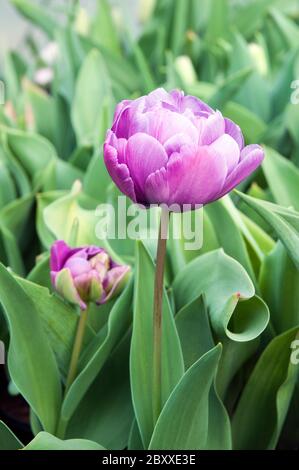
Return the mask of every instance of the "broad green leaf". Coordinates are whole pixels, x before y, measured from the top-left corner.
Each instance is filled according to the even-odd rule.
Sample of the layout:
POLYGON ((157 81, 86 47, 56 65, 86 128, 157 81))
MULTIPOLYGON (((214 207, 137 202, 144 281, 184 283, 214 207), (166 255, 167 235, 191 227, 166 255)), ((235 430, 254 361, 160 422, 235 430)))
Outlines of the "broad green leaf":
POLYGON ((217 345, 203 356, 186 372, 171 394, 164 407, 155 427, 149 448, 153 450, 198 450, 211 449, 223 450, 231 448, 231 436, 229 419, 224 407, 215 390, 214 383, 217 367, 221 352, 221 346, 217 345))
POLYGON ((227 204, 222 200, 209 204, 205 209, 213 225, 215 233, 219 243, 219 246, 223 247, 224 251, 229 255, 234 258, 245 268, 251 278, 255 283, 255 276, 245 243, 240 230, 237 224, 233 213, 231 213, 227 204))
MULTIPOLYGON (((144 446, 148 446, 154 427, 153 394, 154 387, 153 378, 153 307, 154 285, 154 265, 142 242, 137 242, 134 302, 134 314, 130 361, 130 365, 132 396, 136 417, 144 446)), ((180 379, 184 371, 183 360, 179 339, 174 320, 166 294, 164 292, 162 324, 162 375, 161 393, 162 405, 166 402, 171 392, 180 379)))
POLYGON ((71 438, 79 437, 93 440, 100 443, 108 449, 113 450, 117 450, 127 448, 130 429, 134 414, 131 399, 129 365, 130 335, 127 334, 125 337, 109 355, 103 368, 98 374, 76 409, 74 414, 67 428, 66 437, 71 438))
POLYGON ((179 55, 186 40, 186 34, 188 27, 188 11, 190 7, 190 0, 175 0, 173 7, 173 19, 171 35, 171 50, 174 55, 175 56, 179 55))
POLYGON ((13 178, 12 177, 9 171, 7 163, 3 161, 2 162, 0 158, 0 209, 17 197, 16 189, 13 178))
MULTIPOLYGON (((16 280, 27 296, 34 305, 34 307, 38 314, 39 319, 46 334, 50 345, 55 355, 58 366, 63 377, 66 377, 69 365, 73 342, 77 326, 78 315, 75 309, 57 296, 49 292, 48 288, 37 285, 30 281, 17 277, 16 280)), ((83 345, 86 346, 94 339, 95 335, 88 325, 85 332, 83 345)), ((49 276, 49 264, 48 266, 48 278, 49 276)))
POLYGON ((248 78, 251 74, 253 70, 251 67, 246 67, 228 76, 218 88, 216 92, 209 99, 209 104, 212 108, 219 109, 223 108, 224 105, 233 98, 235 94, 239 91, 246 82, 248 78))
POLYGON ((264 173, 271 191, 275 199, 275 202, 283 206, 290 207, 290 206, 299 211, 299 169, 291 162, 272 149, 266 147, 266 157, 262 164, 264 173))
POLYGON ((274 118, 284 111, 284 109, 290 101, 290 86, 295 77, 294 65, 298 55, 298 49, 294 50, 291 50, 287 55, 278 74, 273 87, 271 95, 272 101, 272 112, 274 118))
POLYGON ((298 307, 299 301, 299 272, 290 258, 282 244, 278 242, 274 250, 265 257, 264 261, 261 268, 259 283, 261 288, 262 295, 269 307, 271 314, 271 322, 275 330, 279 334, 299 324, 299 311, 298 307))
POLYGON ((37 3, 29 0, 11 0, 11 2, 17 9, 21 14, 35 25, 39 27, 50 37, 52 37, 57 26, 57 21, 50 15, 49 11, 45 11, 45 8, 36 4, 37 3))
POLYGON ((203 255, 190 262, 176 277, 172 287, 177 311, 204 294, 210 317, 212 327, 219 338, 242 342, 254 339, 262 333, 269 321, 269 313, 267 307, 261 299, 255 295, 254 285, 243 267, 235 260, 227 255, 220 249, 203 255))
POLYGON ((277 443, 282 428, 298 376, 299 366, 294 365, 290 360, 290 355, 291 351, 290 347, 298 332, 298 326, 273 339, 269 344, 260 357, 248 381, 242 394, 232 421, 233 439, 233 443, 234 449, 274 449, 277 443))
POLYGON ((57 450, 64 451, 69 450, 73 451, 88 450, 92 450, 96 451, 101 450, 105 450, 102 446, 95 442, 89 440, 83 439, 76 439, 62 440, 46 432, 40 432, 32 441, 23 448, 23 450, 36 451, 42 451, 57 450))
POLYGON ((26 132, 17 130, 6 129, 7 142, 11 151, 18 161, 24 168, 28 174, 32 177, 36 172, 44 169, 51 159, 56 158, 56 153, 54 148, 48 140, 36 134, 30 134, 26 132))
POLYGON ((204 354, 214 347, 214 342, 210 326, 205 302, 203 297, 200 297, 184 307, 176 314, 175 319, 180 341, 184 359, 185 367, 186 371, 191 366, 204 354))
POLYGON ((17 450, 22 449, 23 445, 20 441, 8 427, 3 421, 0 421, 0 450, 17 450))
POLYGON ((254 0, 249 2, 243 2, 240 7, 235 9, 234 13, 234 23, 242 35, 248 38, 258 29, 264 18, 269 8, 273 2, 273 0, 254 0))
POLYGON ((0 299, 7 317, 11 336, 8 357, 8 365, 10 374, 17 387, 39 418, 45 430, 55 433, 61 402, 61 392, 60 379, 56 362, 41 322, 35 305, 28 295, 9 272, 0 264, 0 299))
POLYGON ((207 26, 206 33, 206 39, 208 43, 217 39, 226 37, 228 33, 229 15, 229 0, 213 0, 209 2, 210 9, 207 26))
MULTIPOLYGON (((80 402, 91 385, 101 370, 105 362, 113 350, 127 332, 130 326, 131 320, 131 311, 130 307, 132 298, 132 292, 131 285, 129 285, 114 305, 108 319, 108 324, 106 334, 103 339, 102 331, 101 330, 91 343, 82 356, 79 365, 79 371, 77 376, 70 388, 63 402, 61 413, 61 420, 65 423, 67 423, 75 411, 80 402)), ((98 314, 101 315, 101 307, 98 307, 98 314)))
POLYGON ((287 209, 281 206, 269 202, 256 199, 237 191, 236 191, 239 197, 260 215, 272 228, 285 246, 296 266, 299 267, 299 213, 291 209, 287 209))
POLYGON ((113 102, 110 79, 102 56, 98 50, 94 49, 87 55, 80 70, 76 85, 74 100, 72 106, 72 121, 75 131, 78 145, 83 146, 92 146, 97 144, 100 137, 101 125, 101 112, 108 96, 113 102))
POLYGON ((99 44, 103 46, 110 52, 110 51, 115 54, 120 55, 121 51, 120 42, 118 35, 118 31, 111 14, 111 7, 107 0, 97 0, 97 11, 92 23, 91 28, 91 37, 94 42, 99 44))

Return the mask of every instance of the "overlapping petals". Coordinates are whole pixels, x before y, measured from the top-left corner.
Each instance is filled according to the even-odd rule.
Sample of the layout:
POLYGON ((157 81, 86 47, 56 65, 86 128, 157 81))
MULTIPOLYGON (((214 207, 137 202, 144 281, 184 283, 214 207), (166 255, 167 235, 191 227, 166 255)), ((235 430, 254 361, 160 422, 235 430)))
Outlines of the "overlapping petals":
POLYGON ((117 106, 112 127, 108 132, 104 147, 104 159, 111 177, 120 190, 135 202, 148 206, 153 203, 178 204, 182 209, 184 205, 197 205, 210 203, 229 192, 259 166, 264 156, 262 148, 257 145, 244 146, 244 140, 240 127, 229 119, 223 117, 219 111, 215 111, 202 101, 192 96, 185 96, 180 90, 174 90, 169 93, 160 88, 147 95, 132 101, 128 100, 124 101, 117 106))

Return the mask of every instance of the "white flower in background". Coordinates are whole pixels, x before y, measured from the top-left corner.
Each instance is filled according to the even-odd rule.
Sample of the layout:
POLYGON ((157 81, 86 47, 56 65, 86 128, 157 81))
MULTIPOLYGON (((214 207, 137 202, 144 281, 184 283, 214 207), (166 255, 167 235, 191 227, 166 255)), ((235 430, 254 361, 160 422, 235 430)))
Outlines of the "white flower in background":
POLYGON ((140 23, 144 23, 149 20, 154 10, 156 4, 156 0, 141 0, 139 1, 138 12, 138 16, 140 23))
POLYGON ((45 64, 49 65, 53 65, 57 61, 59 53, 59 47, 57 43, 53 41, 51 42, 50 42, 41 50, 40 55, 41 58, 45 64))
POLYGON ((52 81, 54 77, 54 72, 52 68, 48 67, 44 67, 37 70, 34 75, 34 82, 37 84, 41 86, 45 86, 49 85, 52 81))

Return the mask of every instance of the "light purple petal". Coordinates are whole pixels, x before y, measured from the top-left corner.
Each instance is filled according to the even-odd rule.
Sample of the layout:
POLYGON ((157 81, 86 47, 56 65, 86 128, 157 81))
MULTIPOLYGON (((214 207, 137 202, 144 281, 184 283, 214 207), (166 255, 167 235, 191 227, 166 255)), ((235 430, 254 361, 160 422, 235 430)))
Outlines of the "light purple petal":
POLYGON ((145 183, 145 192, 147 200, 151 204, 159 204, 163 203, 168 204, 169 200, 169 187, 166 168, 164 167, 149 175, 145 183))
POLYGON ((170 190, 170 203, 187 204, 205 204, 212 201, 218 192, 220 192, 224 184, 227 172, 227 168, 226 163, 217 152, 213 151, 207 145, 199 148, 196 155, 188 148, 184 148, 180 154, 175 154, 171 157, 167 166, 168 181, 170 190))
MULTIPOLYGON (((131 137, 128 142, 126 150, 126 161, 133 180, 136 192, 144 198, 144 185, 147 178, 150 174, 163 167, 166 163, 168 159, 167 155, 162 145, 154 138, 146 134, 138 133, 131 137)), ((143 200, 138 199, 139 203, 143 200)))
POLYGON ((198 131, 194 124, 186 117, 184 115, 173 112, 167 109, 159 109, 159 110, 146 113, 148 121, 148 133, 156 139, 163 144, 169 139, 173 136, 180 133, 184 133, 195 145, 198 143, 199 136, 198 131))
POLYGON ((225 122, 223 117, 221 113, 218 111, 211 115, 206 119, 202 121, 201 141, 201 145, 209 145, 212 143, 222 135, 224 134, 225 130, 225 122))
POLYGON ((227 164, 228 172, 229 174, 235 167, 239 161, 240 155, 240 151, 239 147, 237 143, 229 134, 224 134, 211 144, 210 147, 221 155, 221 158, 225 158, 227 164))
POLYGON ((237 143, 241 151, 243 149, 244 145, 244 138, 241 130, 240 127, 231 120, 227 118, 225 118, 225 133, 230 135, 237 143))
POLYGON ((169 156, 173 153, 176 152, 180 152, 181 147, 185 145, 193 146, 193 143, 191 139, 188 135, 187 135, 183 133, 178 133, 169 138, 164 144, 164 148, 169 156))
POLYGON ((256 170, 261 163, 264 157, 264 152, 262 148, 258 145, 253 144, 245 147, 241 153, 240 162, 226 180, 224 187, 219 197, 221 197, 228 193, 249 176, 252 172, 256 170))

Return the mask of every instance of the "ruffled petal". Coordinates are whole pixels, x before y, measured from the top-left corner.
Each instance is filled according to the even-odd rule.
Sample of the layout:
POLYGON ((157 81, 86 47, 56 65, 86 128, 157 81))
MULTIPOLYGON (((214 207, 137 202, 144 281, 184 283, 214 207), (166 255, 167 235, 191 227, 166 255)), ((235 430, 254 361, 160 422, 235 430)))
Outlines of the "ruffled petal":
POLYGON ((240 151, 239 147, 237 143, 229 134, 224 134, 211 144, 209 147, 218 152, 221 158, 225 158, 227 164, 228 172, 229 174, 233 170, 238 163, 240 158, 240 151))
POLYGON ((118 158, 118 154, 116 149, 107 143, 104 143, 104 158, 105 164, 110 175, 112 179, 117 186, 120 190, 122 192, 132 200, 135 202, 137 201, 136 196, 134 184, 127 166, 125 163, 119 163, 118 158))
POLYGON ((142 203, 145 202, 144 197, 144 187, 147 177, 152 173, 162 168, 167 162, 168 158, 166 152, 161 144, 155 139, 147 134, 137 133, 128 140, 126 151, 126 162, 133 179, 138 202, 142 203))
POLYGON ((189 148, 184 148, 180 154, 174 154, 174 158, 171 158, 167 166, 168 178, 170 189, 170 195, 171 203, 188 204, 196 205, 197 204, 205 204, 212 201, 222 189, 224 184, 227 172, 227 168, 226 163, 217 152, 212 150, 209 147, 205 146, 199 148, 196 154, 192 153, 189 148))
POLYGON ((148 133, 158 141, 163 144, 169 139, 175 135, 180 134, 184 134, 189 138, 191 142, 194 142, 194 145, 197 145, 199 138, 199 134, 197 129, 190 119, 183 115, 172 111, 168 109, 163 108, 155 111, 151 111, 146 114, 148 122, 148 133))
POLYGON ((216 113, 210 115, 207 119, 202 120, 201 143, 202 146, 209 145, 219 138, 219 137, 223 135, 225 131, 225 123, 224 119, 222 115, 219 111, 214 112, 216 113))
POLYGON ((239 164, 237 166, 226 179, 225 184, 220 196, 221 197, 228 193, 250 175, 261 163, 264 157, 264 152, 262 148, 258 145, 253 144, 247 146, 242 150, 239 164))
POLYGON ((244 138, 241 130, 240 127, 231 120, 227 118, 225 118, 225 133, 231 136, 237 143, 241 151, 243 149, 244 145, 244 138))
POLYGON ((62 240, 58 240, 53 243, 53 244, 51 248, 50 259, 50 267, 51 271, 56 272, 60 270, 64 267, 64 265, 68 258, 79 251, 80 251, 80 248, 71 248, 62 240))

